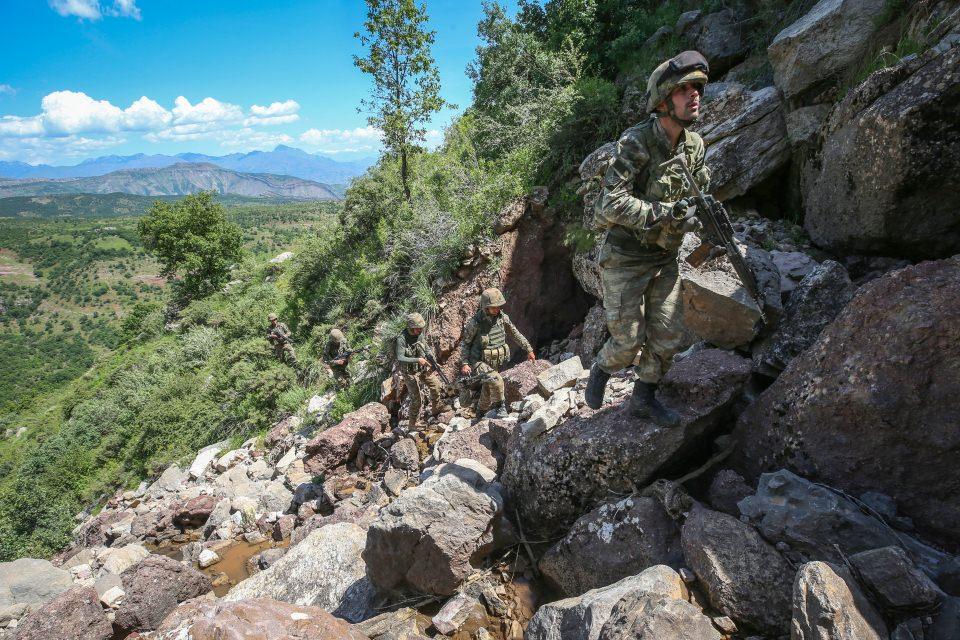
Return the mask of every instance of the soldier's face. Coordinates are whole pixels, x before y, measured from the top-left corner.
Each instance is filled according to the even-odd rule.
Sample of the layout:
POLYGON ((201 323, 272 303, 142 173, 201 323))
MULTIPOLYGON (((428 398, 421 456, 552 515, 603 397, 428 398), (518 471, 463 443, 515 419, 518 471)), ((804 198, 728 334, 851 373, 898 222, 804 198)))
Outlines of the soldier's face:
POLYGON ((274 327, 277 325, 278 320, 276 319, 271 319, 270 322, 271 326, 274 327))
POLYGON ((500 314, 501 310, 501 307, 495 306, 486 307, 486 313, 491 316, 494 317, 500 314))
POLYGON ((421 328, 410 328, 409 331, 412 336, 418 336, 422 333, 423 329, 421 328))
POLYGON ((677 118, 684 120, 695 120, 699 117, 700 101, 702 94, 702 86, 692 83, 685 83, 679 86, 671 93, 669 98, 672 102, 673 110, 677 118))

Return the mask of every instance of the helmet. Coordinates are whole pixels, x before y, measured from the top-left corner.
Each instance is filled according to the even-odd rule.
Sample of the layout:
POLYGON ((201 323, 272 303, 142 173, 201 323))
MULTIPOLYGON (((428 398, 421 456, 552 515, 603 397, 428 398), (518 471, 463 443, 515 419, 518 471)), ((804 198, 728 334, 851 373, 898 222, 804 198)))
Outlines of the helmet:
POLYGON ((666 99, 675 88, 685 83, 693 83, 706 84, 708 80, 709 66, 703 55, 696 51, 690 50, 681 53, 657 66, 648 79, 647 88, 647 113, 655 112, 658 104, 666 99))
POLYGON ((273 321, 277 320, 277 315, 274 313, 269 313, 268 318, 268 320, 272 322, 273 321))
POLYGON ((411 313, 406 316, 406 323, 407 329, 423 329, 426 323, 422 315, 418 313, 411 313))
POLYGON ((506 301, 501 291, 497 288, 488 288, 481 293, 481 308, 496 307, 500 307, 505 305, 506 301))
POLYGON ((345 336, 342 331, 337 328, 333 328, 330 332, 330 337, 335 339, 341 341, 345 340, 345 336))

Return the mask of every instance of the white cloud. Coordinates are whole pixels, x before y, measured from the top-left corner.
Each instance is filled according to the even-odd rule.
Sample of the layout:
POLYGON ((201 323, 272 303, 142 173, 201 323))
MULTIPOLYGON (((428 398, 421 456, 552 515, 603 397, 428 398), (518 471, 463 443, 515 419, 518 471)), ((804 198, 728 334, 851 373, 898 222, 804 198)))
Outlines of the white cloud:
POLYGON ((98 20, 101 18, 101 12, 99 0, 49 0, 50 6, 60 15, 64 17, 75 16, 81 19, 98 20))
POLYGON ((148 130, 155 129, 169 125, 173 118, 172 114, 156 102, 143 95, 124 111, 125 130, 148 130))
POLYGON ((136 5, 136 0, 115 0, 112 8, 107 11, 108 15, 119 17, 129 17, 138 20, 142 19, 140 10, 136 5))
POLYGON ((290 144, 294 142, 293 138, 286 134, 277 134, 258 131, 250 128, 245 128, 237 130, 220 131, 218 137, 221 147, 229 149, 249 151, 250 150, 271 150, 279 144, 290 144))
POLYGON ((21 138, 0 138, 0 158, 14 159, 31 163, 60 163, 66 159, 83 157, 124 143, 125 139, 118 136, 109 136, 98 138, 92 138, 80 136, 66 136, 54 138, 39 137, 21 138))
POLYGON ((196 104, 192 104, 183 96, 178 96, 175 101, 175 105, 173 109, 174 124, 181 124, 222 122, 226 123, 240 121, 243 117, 243 110, 239 106, 228 103, 221 102, 211 97, 205 98, 196 104))
POLYGON ((15 116, 2 116, 0 119, 0 138, 18 138, 39 136, 44 134, 42 119, 38 116, 23 118, 15 116))
POLYGON ((296 113, 300 110, 300 104, 293 100, 288 100, 284 102, 273 102, 268 106, 252 105, 250 110, 251 116, 244 120, 244 126, 254 126, 263 125, 268 126, 286 124, 298 121, 300 116, 296 113))
POLYGON ((308 146, 315 147, 317 151, 330 154, 349 152, 368 151, 372 152, 380 148, 382 133, 379 129, 370 126, 351 129, 323 129, 311 128, 300 135, 299 140, 308 146))
POLYGON ((13 95, 17 93, 17 89, 12 86, 8 84, 0 84, 0 95, 8 94, 13 95))

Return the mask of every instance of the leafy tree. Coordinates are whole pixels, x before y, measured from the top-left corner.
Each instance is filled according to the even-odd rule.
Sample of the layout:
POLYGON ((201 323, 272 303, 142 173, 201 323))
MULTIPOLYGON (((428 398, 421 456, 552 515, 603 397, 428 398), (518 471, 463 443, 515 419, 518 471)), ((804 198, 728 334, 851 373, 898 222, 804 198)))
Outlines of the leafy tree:
POLYGON ((230 266, 241 258, 242 235, 238 226, 227 221, 224 208, 213 200, 213 192, 199 192, 172 203, 157 200, 153 205, 148 215, 138 222, 138 231, 145 248, 155 254, 162 266, 161 275, 168 278, 181 277, 177 285, 179 292, 187 299, 202 297, 219 289, 226 282, 230 266))
POLYGON ((374 86, 370 99, 361 101, 361 109, 369 112, 367 123, 382 130, 387 151, 399 157, 401 181, 406 201, 410 200, 409 171, 409 156, 418 149, 417 143, 425 140, 426 129, 424 125, 431 115, 449 104, 440 97, 439 75, 430 52, 435 32, 424 28, 428 19, 425 4, 418 5, 412 0, 367 0, 367 19, 364 24, 365 32, 354 34, 368 50, 367 57, 354 56, 354 65, 373 78, 374 86))

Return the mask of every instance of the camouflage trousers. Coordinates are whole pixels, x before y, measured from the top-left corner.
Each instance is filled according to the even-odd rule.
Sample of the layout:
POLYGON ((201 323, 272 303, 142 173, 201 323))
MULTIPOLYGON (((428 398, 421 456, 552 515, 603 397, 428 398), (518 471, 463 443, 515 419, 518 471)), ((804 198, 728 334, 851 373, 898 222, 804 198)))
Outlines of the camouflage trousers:
POLYGON ((331 373, 335 380, 338 386, 345 387, 349 386, 351 381, 350 374, 346 366, 332 365, 328 365, 331 373))
POLYGON ((610 335, 597 357, 597 362, 604 371, 613 373, 631 365, 639 350, 641 354, 636 369, 638 379, 644 382, 657 383, 670 367, 672 357, 684 347, 684 336, 680 290, 679 267, 675 256, 667 261, 652 262, 623 252, 608 244, 603 245, 599 258, 605 315, 610 335))
POLYGON ((441 406, 442 385, 438 376, 432 369, 424 372, 403 372, 403 377, 411 402, 409 414, 409 422, 410 428, 415 427, 422 408, 422 391, 425 387, 430 399, 431 408, 434 413, 438 412, 441 406))
POLYGON ((504 386, 504 382, 500 374, 495 368, 484 362, 479 362, 475 368, 476 372, 484 376, 481 385, 480 395, 477 406, 478 414, 482 414, 489 410, 491 406, 503 402, 505 394, 504 386))
POLYGON ((286 362, 292 366, 297 366, 298 362, 293 345, 290 342, 274 345, 274 354, 281 361, 286 362))

